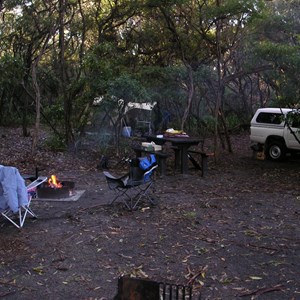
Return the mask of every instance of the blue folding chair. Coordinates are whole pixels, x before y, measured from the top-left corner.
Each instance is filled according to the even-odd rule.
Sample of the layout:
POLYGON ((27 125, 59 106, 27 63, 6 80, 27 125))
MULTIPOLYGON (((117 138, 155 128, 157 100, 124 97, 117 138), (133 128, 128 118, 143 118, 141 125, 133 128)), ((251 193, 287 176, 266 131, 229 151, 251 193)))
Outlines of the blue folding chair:
POLYGON ((149 156, 151 157, 135 158, 130 160, 129 172, 124 175, 120 176, 115 176, 110 173, 111 172, 105 171, 103 173, 108 184, 109 189, 115 191, 116 195, 110 203, 111 204, 115 203, 120 198, 129 210, 135 210, 141 202, 143 198, 147 199, 151 205, 156 205, 156 199, 153 195, 153 190, 151 191, 154 181, 154 173, 157 167, 156 159, 154 155, 149 156))

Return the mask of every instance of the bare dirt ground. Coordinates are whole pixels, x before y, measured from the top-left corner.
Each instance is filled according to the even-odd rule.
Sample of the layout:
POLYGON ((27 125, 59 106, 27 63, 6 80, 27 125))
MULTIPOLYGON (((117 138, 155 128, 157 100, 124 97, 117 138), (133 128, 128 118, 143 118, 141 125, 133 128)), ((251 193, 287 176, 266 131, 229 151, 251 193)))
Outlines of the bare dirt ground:
POLYGON ((120 205, 113 206, 107 205, 113 194, 108 189, 101 170, 96 168, 100 155, 93 147, 80 151, 76 155, 49 152, 44 146, 40 148, 34 160, 29 158, 31 138, 22 138, 20 129, 0 128, 0 164, 17 166, 22 173, 33 173, 36 163, 42 170, 41 175, 56 174, 60 178, 76 181, 76 189, 85 190, 84 195, 76 202, 35 201, 32 206, 38 215, 38 219, 29 219, 21 231, 0 218, 0 299, 112 299, 117 291, 117 279, 121 274, 185 285, 192 280, 195 300, 200 293, 204 299, 300 299, 300 224, 299 220, 300 208, 300 160, 293 158, 281 163, 257 160, 252 157, 248 133, 232 137, 234 154, 223 152, 217 165, 210 159, 208 172, 201 178, 199 171, 191 169, 189 175, 173 174, 171 168, 167 176, 156 179, 156 194, 161 198, 157 207, 144 206, 137 211, 129 212, 120 205))

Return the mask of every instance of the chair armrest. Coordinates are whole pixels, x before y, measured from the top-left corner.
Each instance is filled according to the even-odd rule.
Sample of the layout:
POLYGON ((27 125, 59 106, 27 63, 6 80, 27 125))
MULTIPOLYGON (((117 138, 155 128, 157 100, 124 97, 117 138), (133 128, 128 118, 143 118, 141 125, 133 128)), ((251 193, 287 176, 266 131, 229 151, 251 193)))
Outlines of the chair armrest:
POLYGON ((39 176, 38 178, 27 186, 26 185, 27 190, 29 190, 33 189, 41 184, 46 181, 47 181, 48 178, 44 176, 39 176))
POLYGON ((148 175, 150 173, 154 171, 152 170, 154 170, 159 166, 157 164, 153 166, 148 170, 144 173, 144 177, 148 175))

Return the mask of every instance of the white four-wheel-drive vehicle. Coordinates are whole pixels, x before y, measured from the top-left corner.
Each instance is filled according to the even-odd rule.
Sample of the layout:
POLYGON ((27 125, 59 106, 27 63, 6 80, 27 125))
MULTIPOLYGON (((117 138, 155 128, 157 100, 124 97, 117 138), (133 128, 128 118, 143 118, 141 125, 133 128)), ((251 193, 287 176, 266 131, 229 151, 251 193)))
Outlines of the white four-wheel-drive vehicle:
POLYGON ((259 108, 252 118, 250 130, 251 130, 250 139, 252 143, 252 148, 264 151, 266 158, 273 160, 281 160, 289 153, 300 151, 300 125, 299 110, 284 108, 259 108))

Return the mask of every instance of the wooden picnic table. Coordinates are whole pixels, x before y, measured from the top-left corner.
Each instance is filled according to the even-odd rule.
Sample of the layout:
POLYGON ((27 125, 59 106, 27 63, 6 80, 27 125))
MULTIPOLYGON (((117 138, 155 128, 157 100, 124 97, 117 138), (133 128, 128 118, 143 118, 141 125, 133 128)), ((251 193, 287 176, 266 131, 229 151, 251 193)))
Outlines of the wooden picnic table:
POLYGON ((162 137, 158 137, 154 135, 149 135, 147 136, 146 137, 147 141, 151 142, 152 141, 159 145, 162 145, 166 143, 166 142, 170 142, 175 152, 175 165, 180 162, 180 170, 182 174, 187 174, 188 172, 188 160, 189 162, 188 154, 188 150, 191 146, 195 146, 199 144, 201 142, 203 142, 203 140, 199 138, 197 138, 186 136, 169 136, 165 135, 162 137))

